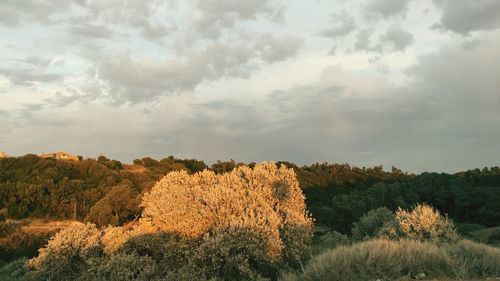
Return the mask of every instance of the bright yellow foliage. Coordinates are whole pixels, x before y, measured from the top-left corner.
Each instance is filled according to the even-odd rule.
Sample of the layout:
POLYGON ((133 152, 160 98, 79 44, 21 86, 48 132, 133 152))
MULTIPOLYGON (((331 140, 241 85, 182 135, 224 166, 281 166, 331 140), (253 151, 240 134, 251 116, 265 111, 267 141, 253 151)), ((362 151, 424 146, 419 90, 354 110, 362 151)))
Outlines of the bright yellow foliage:
POLYGON ((414 207, 412 211, 407 211, 400 208, 396 211, 396 220, 400 232, 407 238, 421 240, 434 240, 432 241, 455 240, 459 238, 455 231, 453 223, 446 217, 442 216, 439 212, 429 205, 419 204, 414 207))
POLYGON ((176 233, 191 238, 200 238, 211 230, 242 229, 266 238, 265 251, 271 257, 277 257, 281 255, 284 247, 280 232, 289 228, 298 228, 311 230, 313 221, 306 211, 304 198, 293 170, 283 167, 277 168, 273 162, 265 162, 257 165, 252 169, 246 166, 238 167, 229 173, 218 175, 210 171, 205 171, 190 176, 184 171, 170 173, 157 183, 150 192, 144 195, 141 206, 144 207, 143 218, 160 231, 176 233))

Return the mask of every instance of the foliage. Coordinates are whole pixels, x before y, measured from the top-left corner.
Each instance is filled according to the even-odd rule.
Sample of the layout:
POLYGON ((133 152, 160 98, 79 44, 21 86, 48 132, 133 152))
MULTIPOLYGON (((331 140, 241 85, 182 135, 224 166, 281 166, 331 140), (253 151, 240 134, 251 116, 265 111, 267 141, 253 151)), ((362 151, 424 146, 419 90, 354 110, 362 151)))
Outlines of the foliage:
POLYGON ((255 280, 265 278, 277 279, 279 270, 291 268, 300 264, 309 246, 312 230, 312 219, 306 212, 304 198, 293 171, 285 167, 277 168, 273 162, 257 164, 252 169, 244 165, 226 174, 218 175, 209 170, 191 175, 184 171, 169 173, 142 197, 143 217, 130 227, 108 227, 100 231, 94 224, 83 224, 63 230, 50 239, 46 247, 41 249, 39 256, 28 261, 27 266, 33 270, 26 275, 39 279, 56 280, 74 279, 78 276, 83 280, 95 278, 99 280, 139 280, 168 275, 171 279, 218 279, 255 280))
POLYGON ((89 268, 79 280, 97 280, 120 281, 136 281, 151 280, 155 273, 156 269, 156 262, 147 256, 140 256, 136 254, 128 254, 116 253, 97 262, 95 266, 89 268))
POLYGON ((305 211, 304 198, 292 170, 283 167, 278 169, 274 163, 265 163, 255 165, 254 169, 244 166, 238 168, 229 173, 218 175, 208 170, 191 176, 184 172, 172 172, 154 186, 150 193, 144 194, 142 206, 144 208, 143 217, 148 220, 160 230, 167 232, 172 232, 195 238, 201 237, 212 229, 220 229, 233 228, 248 229, 267 238, 265 242, 267 255, 271 258, 281 255, 284 246, 280 230, 287 231, 285 226, 302 227, 311 231, 312 221, 305 211))
POLYGON ((111 225, 115 226, 123 224, 123 223, 132 219, 134 215, 139 213, 139 200, 137 200, 138 194, 132 190, 131 186, 125 185, 120 185, 115 187, 114 187, 101 199, 91 208, 85 220, 94 223, 98 226, 104 226, 111 225))
POLYGON ((453 222, 446 217, 441 215, 437 210, 428 205, 422 204, 417 204, 411 211, 407 211, 400 208, 396 211, 395 223, 387 225, 380 231, 382 235, 386 235, 393 238, 404 238, 423 241, 444 242, 451 242, 459 240, 459 236, 456 232, 453 222))
POLYGON ((32 269, 37 270, 36 274, 37 278, 42 279, 61 280, 66 278, 94 263, 102 254, 101 235, 101 231, 96 228, 94 224, 83 224, 62 230, 50 239, 46 247, 40 249, 38 256, 28 261, 27 266, 32 269))
POLYGON ((28 270, 25 265, 27 260, 25 258, 21 258, 19 259, 14 261, 2 267, 0 267, 0 281, 24 280, 26 280, 25 276, 28 272, 28 270))
POLYGON ((381 228, 388 223, 395 221, 395 215, 388 208, 382 207, 370 211, 362 216, 359 221, 353 224, 352 233, 352 240, 361 240, 366 239, 373 238, 377 236, 381 228))
POLYGON ((329 249, 333 249, 339 246, 350 245, 351 241, 347 235, 340 233, 336 231, 330 231, 314 238, 312 248, 312 254, 316 255, 324 251, 329 249))
MULTIPOLYGON (((182 163, 188 163, 196 171, 204 164, 200 161, 187 159, 183 160, 172 158, 168 161, 157 162, 162 165, 145 168, 144 172, 138 173, 129 171, 118 161, 101 156, 97 159, 83 159, 79 162, 59 160, 52 158, 41 158, 35 155, 28 155, 19 157, 0 158, 0 208, 3 217, 19 219, 28 217, 32 218, 71 219, 82 219, 86 217, 92 207, 116 186, 128 185, 134 192, 130 193, 131 197, 125 200, 134 200, 138 193, 151 188, 154 183, 170 171, 189 169, 182 163)), ((134 217, 136 210, 131 210, 130 214, 121 217, 134 217)))
POLYGON ((144 207, 143 218, 148 221, 160 231, 176 233, 195 239, 214 235, 225 242, 226 247, 239 247, 237 241, 231 241, 231 237, 243 237, 235 234, 240 230, 247 232, 252 239, 257 239, 259 247, 254 247, 254 251, 249 253, 254 260, 265 260, 272 263, 283 258, 286 263, 293 264, 300 260, 311 236, 312 220, 306 213, 304 199, 293 171, 284 167, 278 168, 274 163, 257 164, 253 169, 243 165, 229 173, 218 175, 210 171, 205 171, 191 176, 182 171, 169 174, 155 185, 152 190, 144 195, 141 206, 144 207))

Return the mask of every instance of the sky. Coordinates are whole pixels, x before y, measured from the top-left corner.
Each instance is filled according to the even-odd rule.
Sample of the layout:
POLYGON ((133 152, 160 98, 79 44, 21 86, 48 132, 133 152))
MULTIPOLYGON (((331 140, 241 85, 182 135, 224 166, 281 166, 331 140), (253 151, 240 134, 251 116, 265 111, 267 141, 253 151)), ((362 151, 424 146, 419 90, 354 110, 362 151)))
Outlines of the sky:
POLYGON ((272 160, 287 160, 301 165, 318 162, 347 163, 358 166, 382 165, 417 173, 425 171, 450 172, 500 165, 500 1, 496 0, 184 0, 145 1, 124 0, 0 0, 0 150, 14 156, 35 153, 62 151, 93 158, 103 155, 126 162, 147 156, 159 159, 171 155, 180 158, 196 158, 208 162, 232 159, 245 162, 272 160))

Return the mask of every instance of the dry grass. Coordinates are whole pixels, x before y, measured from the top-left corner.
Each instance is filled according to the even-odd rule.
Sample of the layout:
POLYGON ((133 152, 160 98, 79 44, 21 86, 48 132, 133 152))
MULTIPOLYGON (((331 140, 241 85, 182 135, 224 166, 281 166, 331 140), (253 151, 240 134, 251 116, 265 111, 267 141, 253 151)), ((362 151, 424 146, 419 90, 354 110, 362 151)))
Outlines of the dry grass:
POLYGON ((407 240, 394 241, 386 240, 372 240, 348 246, 342 246, 313 258, 305 268, 303 273, 298 275, 291 274, 283 276, 283 280, 287 281, 298 280, 329 280, 333 281, 382 280, 407 280, 418 274, 423 273, 429 278, 436 278, 443 281, 448 278, 462 280, 474 280, 474 279, 500 276, 500 249, 465 240, 457 243, 439 246, 432 243, 407 240))
POLYGON ((40 219, 33 219, 22 223, 22 224, 18 231, 31 235, 38 235, 48 233, 56 232, 60 230, 76 226, 82 224, 81 222, 72 220, 53 221, 49 221, 40 219))

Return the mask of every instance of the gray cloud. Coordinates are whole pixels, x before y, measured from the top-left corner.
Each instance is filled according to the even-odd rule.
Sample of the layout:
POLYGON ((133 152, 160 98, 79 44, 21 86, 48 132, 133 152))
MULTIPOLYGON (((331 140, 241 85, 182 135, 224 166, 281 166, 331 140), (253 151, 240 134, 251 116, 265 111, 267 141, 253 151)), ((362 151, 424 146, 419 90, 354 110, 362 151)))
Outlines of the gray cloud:
POLYGON ((280 16, 284 8, 272 0, 251 0, 238 2, 226 0, 192 0, 193 3, 196 10, 194 12, 193 23, 198 33, 206 37, 213 38, 218 38, 224 29, 230 28, 234 27, 237 22, 251 20, 260 15, 270 18, 280 16))
POLYGON ((262 59, 270 63, 282 61, 295 56, 298 52, 303 43, 303 39, 299 37, 290 35, 280 36, 282 37, 276 37, 270 34, 263 34, 256 44, 256 48, 260 51, 262 59))
POLYGON ((45 73, 41 71, 33 69, 0 69, 0 74, 8 79, 13 85, 20 86, 32 86, 36 82, 54 82, 62 80, 62 76, 58 74, 45 73))
MULTIPOLYGON (((269 159, 307 163, 319 161, 346 162, 363 166, 383 164, 387 167, 394 165, 413 172, 430 171, 456 171, 475 167, 497 165, 500 120, 497 115, 500 110, 499 81, 497 75, 500 71, 500 54, 497 50, 500 37, 490 36, 467 48, 457 45, 447 47, 434 54, 424 57, 406 73, 413 79, 399 87, 381 78, 348 72, 338 67, 327 67, 317 82, 290 87, 272 92, 263 100, 228 99, 203 102, 192 96, 163 96, 154 104, 141 104, 112 107, 96 104, 82 105, 71 112, 56 108, 41 108, 33 117, 36 122, 18 125, 3 142, 9 144, 3 149, 12 154, 35 147, 40 150, 62 149, 85 155, 97 155, 104 151, 112 157, 128 161, 135 157, 146 155, 157 157, 173 154, 182 157, 194 157, 210 161, 233 158, 244 161, 258 161, 269 159), (55 121, 66 120, 64 127, 55 121), (29 130, 31 138, 22 138, 29 130), (58 139, 51 138, 57 131, 58 139)), ((134 75, 125 77, 138 89, 148 84, 143 81, 134 81, 136 75, 153 70, 162 73, 167 68, 134 60, 127 62, 125 58, 117 66, 134 69, 134 75)))
POLYGON ((372 42, 370 38, 373 33, 373 30, 362 30, 357 33, 356 40, 354 47, 354 50, 370 50, 371 48, 372 42))
POLYGON ((65 0, 42 0, 38 1, 20 0, 4 0, 0 6, 0 24, 10 26, 14 26, 27 23, 36 22, 34 23, 48 24, 55 21, 52 17, 54 14, 63 13, 69 10, 77 1, 65 0))
POLYGON ((108 39, 112 37, 113 37, 114 33, 113 31, 105 26, 101 25, 85 24, 79 24, 81 25, 76 25, 68 27, 67 31, 72 35, 76 35, 88 38, 104 39, 108 39))
POLYGON ((365 9, 365 13, 370 17, 375 18, 381 17, 386 18, 394 16, 399 15, 406 12, 408 4, 412 0, 370 0, 366 5, 365 9))
POLYGON ((142 60, 133 58, 128 55, 119 55, 107 59, 101 62, 99 69, 99 78, 105 81, 109 84, 109 92, 112 94, 111 99, 120 103, 125 101, 136 102, 151 100, 162 94, 184 89, 192 89, 202 81, 203 74, 201 66, 196 64, 196 61, 191 61, 183 62, 179 60, 162 62, 142 60))
MULTIPOLYGON (((237 101, 219 103, 199 104, 194 114, 183 122, 183 127, 175 129, 171 144, 174 149, 188 155, 201 155, 208 160, 235 158, 250 161, 259 161, 265 159, 283 159, 301 163, 320 161, 348 162, 360 165, 395 165, 411 171, 436 170, 456 171, 486 165, 497 165, 500 118, 496 118, 500 110, 499 83, 496 75, 500 69, 500 63, 490 64, 485 62, 499 62, 500 54, 494 49, 499 40, 489 38, 471 50, 455 46, 445 48, 432 55, 422 58, 417 65, 407 71, 414 79, 402 87, 392 86, 388 87, 384 81, 377 81, 368 87, 375 93, 385 93, 371 98, 365 88, 355 89, 356 85, 349 81, 357 81, 356 77, 351 77, 340 69, 333 67, 326 68, 320 80, 316 83, 294 87, 271 93, 265 101, 253 103, 249 106, 237 101)), ((163 134, 159 131, 154 138, 161 138, 163 134)))
POLYGON ((23 60, 23 62, 38 67, 46 67, 50 65, 52 61, 51 59, 48 59, 37 56, 30 56, 23 60))
POLYGON ((227 43, 220 42, 211 44, 201 50, 192 50, 183 57, 162 61, 153 61, 141 59, 136 59, 127 54, 119 55, 103 59, 99 66, 98 78, 108 83, 110 96, 113 101, 119 103, 129 101, 133 103, 153 100, 162 95, 169 94, 179 91, 192 91, 204 80, 217 80, 223 77, 232 77, 247 78, 261 67, 260 60, 269 63, 285 60, 296 55, 302 41, 299 37, 289 35, 278 37, 269 34, 265 34, 249 41, 243 40, 227 43))
POLYGON ((332 15, 332 26, 320 32, 320 34, 325 37, 329 37, 333 38, 340 37, 348 35, 356 29, 356 23, 354 18, 345 11, 340 14, 336 15, 332 15))
POLYGON ((491 29, 500 28, 500 1, 494 0, 478 0, 474 1, 464 0, 433 0, 438 7, 442 9, 443 14, 440 22, 433 27, 435 27, 453 31, 462 34, 468 34, 469 32, 487 29, 491 29))
POLYGON ((414 43, 414 39, 412 34, 398 27, 391 27, 380 38, 381 44, 390 46, 395 50, 399 51, 403 51, 409 46, 414 43))

